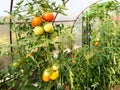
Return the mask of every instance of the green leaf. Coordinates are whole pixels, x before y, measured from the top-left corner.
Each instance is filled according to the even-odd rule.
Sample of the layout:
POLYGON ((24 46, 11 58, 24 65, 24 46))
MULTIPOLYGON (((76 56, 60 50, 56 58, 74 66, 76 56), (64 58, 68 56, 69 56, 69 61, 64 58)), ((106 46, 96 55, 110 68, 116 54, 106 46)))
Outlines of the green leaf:
POLYGON ((63 11, 61 10, 59 13, 65 16, 67 16, 67 14, 63 11))
POLYGON ((24 0, 20 0, 17 4, 18 5, 22 4, 24 0))

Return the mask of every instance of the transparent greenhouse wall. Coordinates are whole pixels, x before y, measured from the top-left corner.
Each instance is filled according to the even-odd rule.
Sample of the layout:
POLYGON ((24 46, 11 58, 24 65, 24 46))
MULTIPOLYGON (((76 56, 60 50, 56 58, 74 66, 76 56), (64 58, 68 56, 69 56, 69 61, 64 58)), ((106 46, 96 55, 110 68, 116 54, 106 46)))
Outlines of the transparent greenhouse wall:
MULTIPOLYGON (((8 46, 10 42, 8 41, 10 40, 9 37, 9 26, 7 25, 0 25, 0 49, 4 52, 5 52, 10 50, 11 49, 6 47, 8 46)), ((5 55, 6 56, 1 57, 0 60, 0 70, 6 66, 8 66, 10 64, 11 60, 11 58, 5 55)))
POLYGON ((0 25, 0 45, 3 44, 9 44, 9 26, 7 25, 0 25))
POLYGON ((75 40, 75 46, 82 46, 82 15, 80 15, 74 25, 73 32, 73 33, 75 40))

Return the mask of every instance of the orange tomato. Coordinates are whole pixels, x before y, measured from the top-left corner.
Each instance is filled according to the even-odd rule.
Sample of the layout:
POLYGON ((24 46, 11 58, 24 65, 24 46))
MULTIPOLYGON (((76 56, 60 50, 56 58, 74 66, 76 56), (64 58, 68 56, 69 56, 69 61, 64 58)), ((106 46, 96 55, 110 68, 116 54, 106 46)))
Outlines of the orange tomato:
POLYGON ((98 46, 99 44, 99 42, 97 40, 94 44, 94 46, 98 46))
POLYGON ((45 75, 43 72, 42 76, 42 80, 45 82, 49 82, 50 80, 50 79, 49 75, 45 75))
POLYGON ((32 27, 35 27, 41 24, 42 22, 42 17, 40 16, 36 16, 32 18, 32 27))
POLYGON ((42 80, 45 82, 49 82, 50 80, 50 76, 49 78, 50 74, 50 69, 48 68, 47 70, 46 68, 42 75, 42 80))
POLYGON ((53 13, 51 12, 45 12, 43 15, 43 19, 48 22, 50 22, 54 20, 54 18, 55 18, 53 13))
POLYGON ((56 80, 59 76, 59 71, 57 70, 55 71, 53 71, 50 76, 51 81, 52 80, 56 80))

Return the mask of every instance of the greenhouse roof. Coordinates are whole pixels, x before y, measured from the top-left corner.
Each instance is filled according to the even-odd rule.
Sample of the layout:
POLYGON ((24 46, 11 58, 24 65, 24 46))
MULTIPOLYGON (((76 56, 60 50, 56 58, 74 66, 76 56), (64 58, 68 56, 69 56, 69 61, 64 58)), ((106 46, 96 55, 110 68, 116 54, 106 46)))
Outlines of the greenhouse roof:
MULTIPOLYGON (((65 12, 67 15, 68 16, 58 15, 57 21, 58 20, 60 19, 61 20, 75 20, 78 15, 84 10, 91 5, 99 1, 107 1, 105 0, 77 0, 77 2, 74 1, 76 0, 68 0, 67 4, 66 5, 68 10, 65 11, 65 12)), ((11 3, 12 0, 7 0, 3 1, 5 0, 0 0, 0 5, 1 3, 0 8, 0 18, 1 16, 5 16, 9 15, 5 12, 3 11, 7 10, 5 11, 10 11, 10 7, 11 3)), ((19 0, 13 0, 13 7, 14 7, 19 0)), ((114 0, 116 1, 120 1, 120 0, 114 0)), ((59 4, 58 0, 57 1, 59 4)))

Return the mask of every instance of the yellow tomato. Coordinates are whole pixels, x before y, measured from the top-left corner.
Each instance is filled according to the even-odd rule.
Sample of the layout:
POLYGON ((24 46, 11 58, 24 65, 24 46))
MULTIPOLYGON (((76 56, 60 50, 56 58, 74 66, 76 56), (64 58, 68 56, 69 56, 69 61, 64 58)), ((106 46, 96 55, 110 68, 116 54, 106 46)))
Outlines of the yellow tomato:
POLYGON ((44 31, 42 27, 38 26, 33 29, 35 30, 33 30, 35 35, 40 35, 44 33, 44 31))
POLYGON ((53 71, 50 76, 51 81, 52 80, 56 80, 59 76, 59 71, 57 70, 55 71, 53 71))
POLYGON ((58 64, 54 64, 52 67, 53 70, 58 70, 59 69, 59 65, 58 64))
POLYGON ((20 62, 14 62, 13 65, 13 67, 19 67, 20 66, 20 62))
POLYGON ((13 16, 9 14, 7 17, 9 19, 13 18, 11 17, 13 16))
POLYGON ((46 23, 43 27, 45 32, 51 33, 54 32, 54 29, 52 24, 50 23, 46 23))

